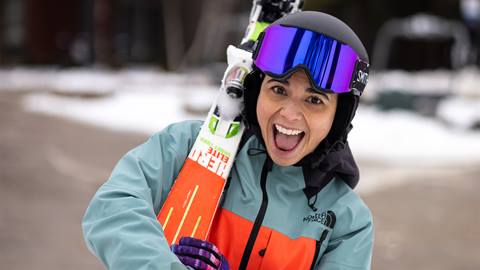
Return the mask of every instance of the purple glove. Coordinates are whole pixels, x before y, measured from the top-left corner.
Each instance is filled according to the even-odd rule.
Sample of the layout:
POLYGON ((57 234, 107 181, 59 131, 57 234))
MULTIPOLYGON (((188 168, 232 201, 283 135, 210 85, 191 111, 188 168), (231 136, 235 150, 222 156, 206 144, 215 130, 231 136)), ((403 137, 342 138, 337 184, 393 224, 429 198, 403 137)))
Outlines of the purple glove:
POLYGON ((199 270, 229 270, 229 265, 225 257, 221 254, 219 250, 216 246, 209 242, 200 240, 195 238, 186 237, 182 237, 180 240, 178 245, 174 244, 171 248, 173 253, 178 257, 183 264, 194 269, 199 270))

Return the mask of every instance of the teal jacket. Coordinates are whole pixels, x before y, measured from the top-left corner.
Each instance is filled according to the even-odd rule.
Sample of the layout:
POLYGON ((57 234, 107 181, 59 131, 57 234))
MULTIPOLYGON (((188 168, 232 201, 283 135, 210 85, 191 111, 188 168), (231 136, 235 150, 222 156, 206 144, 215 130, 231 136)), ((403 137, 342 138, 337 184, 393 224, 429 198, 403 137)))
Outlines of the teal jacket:
MULTIPOLYGON (((320 269, 325 270, 348 269, 370 269, 373 243, 373 225, 370 211, 360 198, 345 181, 335 177, 316 185, 320 187, 315 194, 306 195, 306 185, 320 173, 295 166, 283 167, 273 164, 267 156, 263 144, 254 136, 250 136, 245 142, 238 154, 208 240, 217 245, 229 261, 232 269, 320 269)), ((188 121, 171 125, 150 137, 148 141, 128 152, 116 165, 109 179, 101 186, 92 199, 83 219, 83 232, 88 248, 110 269, 120 270, 175 269, 186 269, 171 251, 156 217, 195 140, 202 123, 198 121, 188 121)))

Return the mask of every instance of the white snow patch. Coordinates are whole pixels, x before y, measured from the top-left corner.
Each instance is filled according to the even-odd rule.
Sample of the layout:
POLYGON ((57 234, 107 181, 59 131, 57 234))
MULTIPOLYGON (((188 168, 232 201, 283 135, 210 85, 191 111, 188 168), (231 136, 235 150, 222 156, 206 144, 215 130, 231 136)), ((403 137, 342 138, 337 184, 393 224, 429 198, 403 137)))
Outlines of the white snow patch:
POLYGON ((51 82, 57 78, 57 73, 56 69, 49 67, 45 68, 40 68, 34 69, 24 68, 0 69, 0 91, 45 91, 52 90, 51 82))
POLYGON ((468 67, 454 73, 454 79, 452 84, 453 94, 464 97, 480 98, 480 88, 479 90, 480 82, 480 70, 476 67, 468 67))
POLYGON ((235 99, 231 97, 227 94, 225 90, 222 90, 218 95, 217 103, 219 107, 220 113, 220 114, 225 120, 230 121, 232 120, 239 115, 243 109, 243 98, 237 98, 235 99))
POLYGON ((28 111, 41 112, 53 115, 61 116, 96 125, 97 126, 110 128, 116 130, 140 132, 144 132, 150 134, 160 130, 169 124, 188 119, 201 119, 203 118, 185 113, 179 105, 181 102, 181 96, 170 93, 134 92, 120 92, 108 98, 89 100, 56 96, 44 93, 32 94, 26 97, 24 101, 24 105, 28 111))
POLYGON ((206 113, 210 108, 217 97, 219 87, 201 85, 192 85, 184 87, 184 91, 183 98, 181 98, 181 106, 188 111, 199 113, 206 113))
POLYGON ((442 94, 450 92, 455 74, 449 71, 445 70, 410 72, 402 70, 392 70, 394 71, 378 72, 373 72, 369 79, 366 92, 370 89, 374 89, 379 91, 386 90, 408 91, 416 94, 429 93, 435 93, 442 94))
POLYGON ((141 67, 134 67, 127 69, 116 71, 99 68, 82 68, 60 69, 54 67, 34 68, 0 69, 0 91, 14 91, 27 92, 52 91, 66 93, 96 93, 100 96, 106 93, 110 93, 114 91, 131 91, 144 90, 153 91, 161 89, 163 91, 170 86, 174 86, 176 90, 191 86, 201 85, 205 85, 208 80, 205 75, 197 74, 191 74, 169 73, 163 72, 155 68, 141 67))
POLYGON ((111 72, 101 71, 92 72, 92 70, 75 69, 68 72, 58 72, 53 80, 52 77, 50 83, 53 91, 73 94, 76 93, 80 94, 83 93, 93 93, 100 95, 109 94, 116 90, 117 84, 118 82, 115 75, 111 72))
POLYGON ((463 129, 467 129, 472 128, 476 125, 480 125, 480 99, 471 98, 463 97, 454 97, 440 101, 437 108, 437 116, 444 121, 452 126, 457 127, 463 129))
POLYGON ((447 164, 452 166, 456 164, 472 164, 480 165, 480 132, 451 129, 433 119, 422 117, 408 111, 396 111, 382 112, 373 108, 360 106, 353 123, 354 127, 349 136, 349 141, 354 154, 358 159, 373 160, 378 160, 386 163, 416 166, 447 164))
POLYGON ((379 93, 385 91, 402 91, 417 94, 440 95, 447 95, 452 94, 458 96, 480 98, 480 70, 476 67, 467 67, 457 71, 441 70, 435 70, 411 72, 400 70, 393 70, 377 72, 373 71, 370 76, 368 84, 361 99, 371 101, 375 100, 379 93))

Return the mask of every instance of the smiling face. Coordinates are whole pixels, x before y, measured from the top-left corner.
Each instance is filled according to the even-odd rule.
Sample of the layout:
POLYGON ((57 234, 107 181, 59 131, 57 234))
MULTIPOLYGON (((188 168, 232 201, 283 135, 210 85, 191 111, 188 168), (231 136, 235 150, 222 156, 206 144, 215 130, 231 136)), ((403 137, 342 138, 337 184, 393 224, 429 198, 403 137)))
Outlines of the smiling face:
POLYGON ((281 80, 266 76, 262 84, 259 96, 256 110, 258 120, 268 153, 275 163, 282 166, 289 166, 295 164, 308 154, 312 152, 328 134, 332 125, 335 114, 337 103, 337 94, 321 93, 314 91, 306 74, 301 70, 296 72, 289 78, 285 80, 281 80))

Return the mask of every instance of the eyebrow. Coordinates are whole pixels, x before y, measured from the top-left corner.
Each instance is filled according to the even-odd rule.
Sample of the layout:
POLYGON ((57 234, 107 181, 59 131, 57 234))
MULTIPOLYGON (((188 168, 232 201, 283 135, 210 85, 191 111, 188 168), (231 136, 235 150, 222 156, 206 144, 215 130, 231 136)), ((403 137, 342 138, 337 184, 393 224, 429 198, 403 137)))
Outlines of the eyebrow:
POLYGON ((284 83, 288 85, 289 85, 289 82, 287 78, 282 78, 284 79, 278 78, 271 78, 268 80, 268 84, 270 82, 277 82, 284 83))
MULTIPOLYGON (((304 90, 309 93, 316 94, 324 96, 328 100, 330 100, 330 96, 325 93, 317 91, 314 89, 310 87, 304 90)), ((267 83, 274 82, 278 82, 283 83, 287 85, 289 85, 290 84, 287 78, 281 79, 283 78, 270 78, 267 83)))
POLYGON ((317 91, 312 88, 307 88, 306 91, 307 92, 309 93, 322 95, 326 98, 328 99, 326 100, 330 100, 330 96, 325 93, 317 91))

